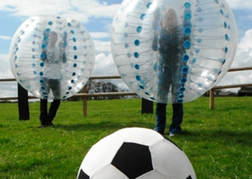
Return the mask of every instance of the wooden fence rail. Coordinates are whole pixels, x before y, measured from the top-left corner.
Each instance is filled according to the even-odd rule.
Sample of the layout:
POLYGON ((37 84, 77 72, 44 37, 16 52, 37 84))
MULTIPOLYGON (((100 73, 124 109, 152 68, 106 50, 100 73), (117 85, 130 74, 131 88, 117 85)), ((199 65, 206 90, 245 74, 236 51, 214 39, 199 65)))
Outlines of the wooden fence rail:
MULTIPOLYGON (((97 93, 87 93, 86 85, 83 90, 83 93, 79 93, 74 95, 75 96, 83 97, 83 115, 86 116, 87 116, 87 97, 106 96, 123 96, 136 95, 136 93, 132 92, 117 92, 97 93)), ((210 90, 209 107, 210 109, 214 108, 214 90, 221 89, 233 88, 242 87, 252 86, 252 83, 248 83, 246 84, 238 84, 232 85, 218 86, 214 87, 210 90)), ((115 76, 95 76, 88 78, 91 80, 113 79, 121 79, 121 76, 117 75, 115 76)), ((239 71, 252 70, 252 67, 246 67, 242 68, 233 68, 228 70, 228 72, 235 72, 239 71)), ((16 100, 19 98, 17 97, 0 97, 0 100, 16 100)), ((7 82, 16 81, 16 79, 14 78, 10 78, 8 79, 0 79, 0 82, 7 82)), ((29 99, 36 99, 36 97, 32 96, 28 96, 29 99)))
MULTIPOLYGON (((87 117, 87 97, 108 96, 132 96, 137 95, 136 93, 132 92, 115 92, 97 93, 87 93, 87 89, 86 85, 85 85, 82 93, 78 93, 73 96, 76 96, 83 97, 83 116, 87 117)), ((89 78, 89 80, 94 80, 111 79, 120 79, 122 78, 118 75, 116 76, 94 76, 89 78)), ((142 101, 142 113, 149 113, 152 111, 150 106, 151 104, 143 100, 142 101)), ((17 100, 20 98, 16 97, 0 97, 0 100, 17 100)), ((10 78, 8 79, 0 79, 0 82, 12 82, 17 80, 14 78, 10 78)), ((28 99, 37 99, 37 97, 33 96, 28 96, 28 99)))
MULTIPOLYGON (((252 86, 252 80, 251 78, 251 83, 243 84, 226 85, 220 86, 216 86, 211 89, 209 95, 210 93, 209 102, 209 109, 213 109, 214 107, 214 91, 220 89, 236 88, 243 87, 247 87, 252 86)), ((252 67, 245 67, 241 68, 233 68, 228 70, 228 72, 236 72, 241 71, 252 70, 252 67)))

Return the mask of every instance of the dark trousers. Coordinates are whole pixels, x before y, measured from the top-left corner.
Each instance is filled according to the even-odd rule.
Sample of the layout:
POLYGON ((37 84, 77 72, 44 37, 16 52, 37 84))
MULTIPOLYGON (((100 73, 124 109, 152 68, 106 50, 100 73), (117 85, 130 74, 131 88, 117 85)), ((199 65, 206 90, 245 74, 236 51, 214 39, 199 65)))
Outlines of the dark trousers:
POLYGON ((61 91, 60 80, 56 79, 54 79, 42 78, 42 82, 43 80, 44 82, 41 87, 41 92, 44 96, 43 95, 43 99, 47 99, 51 88, 54 98, 55 99, 61 99, 61 91))
POLYGON ((52 122, 54 118, 55 117, 60 104, 60 99, 54 99, 51 104, 49 110, 49 112, 47 112, 47 108, 48 100, 46 99, 40 99, 40 120, 42 125, 46 125, 52 122))
MULTIPOLYGON (((173 109, 172 122, 169 128, 169 131, 172 133, 180 133, 182 129, 181 128, 181 124, 183 120, 183 104, 181 103, 173 103, 172 106, 173 109)), ((162 134, 164 134, 165 129, 166 125, 166 108, 167 104, 159 103, 157 103, 156 108, 156 124, 154 130, 162 134)))

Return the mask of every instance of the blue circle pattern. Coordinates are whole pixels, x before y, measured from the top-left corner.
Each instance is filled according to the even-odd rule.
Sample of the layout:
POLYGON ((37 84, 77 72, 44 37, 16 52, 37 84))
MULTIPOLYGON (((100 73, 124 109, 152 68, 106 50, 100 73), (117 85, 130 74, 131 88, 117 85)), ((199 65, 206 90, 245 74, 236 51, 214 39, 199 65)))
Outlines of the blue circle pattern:
MULTIPOLYGON (((175 102, 186 102, 195 99, 200 96, 217 83, 214 83, 223 77, 222 70, 226 70, 232 59, 232 50, 230 48, 236 47, 233 42, 236 41, 234 35, 236 31, 231 31, 235 24, 231 19, 234 17, 227 14, 230 10, 223 0, 207 0, 203 1, 193 0, 184 1, 183 6, 180 5, 181 9, 174 9, 178 13, 179 25, 182 21, 180 40, 181 44, 179 48, 182 53, 179 54, 180 62, 180 68, 175 77, 176 82, 179 93, 176 93, 175 100, 170 89, 168 101, 161 101, 166 103, 175 102)), ((128 84, 130 88, 142 97, 159 102, 161 98, 158 93, 158 74, 160 67, 158 61, 160 53, 158 50, 154 50, 151 46, 153 39, 152 33, 160 34, 161 28, 162 15, 169 6, 170 1, 166 0, 161 3, 157 0, 153 0, 152 2, 136 0, 132 0, 120 9, 120 13, 116 17, 113 22, 112 41, 112 51, 114 59, 123 80, 128 84), (130 71, 128 68, 127 60, 130 65, 130 71), (131 4, 135 4, 133 9, 131 4), (114 52, 113 47, 117 48, 114 52)), ((160 49, 158 42, 157 49, 160 49)), ((182 1, 177 2, 179 5, 182 1)))
POLYGON ((84 86, 89 77, 89 76, 84 77, 83 75, 90 74, 92 70, 93 66, 93 61, 90 61, 92 56, 92 60, 94 60, 94 48, 90 37, 85 28, 80 26, 78 23, 73 20, 67 23, 65 28, 59 17, 58 20, 46 18, 35 17, 35 18, 32 17, 25 22, 33 23, 36 22, 38 27, 34 29, 30 29, 29 33, 22 30, 16 32, 16 44, 14 44, 13 57, 12 64, 15 68, 14 75, 21 84, 25 88, 39 98, 46 99, 52 96, 48 94, 46 84, 44 80, 45 74, 43 69, 46 68, 44 61, 46 58, 46 53, 49 42, 49 34, 52 30, 59 34, 57 37, 62 39, 61 43, 63 48, 72 47, 73 51, 66 54, 66 52, 61 54, 67 59, 67 63, 71 64, 72 68, 62 70, 66 72, 62 75, 68 75, 69 72, 72 77, 69 81, 66 81, 68 77, 64 79, 63 83, 68 83, 72 86, 68 86, 67 89, 63 89, 64 85, 61 86, 63 92, 66 92, 59 98, 62 99, 67 98, 74 94, 80 90, 81 86, 84 86), (23 35, 29 36, 30 33, 31 45, 30 52, 27 51, 28 48, 24 48, 23 43, 28 43, 21 40, 23 35), (85 51, 81 56, 79 48, 81 47, 79 43, 75 42, 85 42, 89 45, 86 45, 82 47, 85 51), (48 27, 42 31, 40 20, 42 21, 45 20, 48 27), (30 83, 26 76, 30 73, 30 77, 32 81, 30 83), (87 65, 85 71, 81 64, 81 63, 87 65), (68 31, 62 31, 66 28, 73 28, 68 31), (69 33, 70 35, 75 37, 68 38, 69 33), (39 83, 39 87, 35 88, 37 83, 39 83), (79 39, 83 36, 86 38, 79 39), (73 23, 77 24, 73 26, 73 23), (29 60, 30 57, 33 60, 29 60), (30 67, 33 70, 29 70, 30 67), (35 95, 39 93, 39 96, 35 95), (33 92, 36 90, 35 94, 33 92), (32 82, 32 85, 29 84, 32 82), (88 57, 89 59, 85 59, 88 57), (72 57, 71 59, 70 54, 72 57))
MULTIPOLYGON (((184 26, 184 34, 188 36, 190 36, 191 32, 191 17, 192 19, 191 10, 191 4, 188 2, 187 1, 184 5, 185 9, 186 9, 184 17, 185 21, 184 26)), ((187 78, 183 76, 180 80, 180 85, 179 91, 180 93, 178 94, 176 102, 183 102, 183 98, 184 96, 183 91, 184 93, 185 89, 184 85, 187 80, 187 78)), ((139 87, 140 89, 144 89, 144 82, 142 81, 140 76, 137 74, 135 78, 136 78, 137 81, 141 81, 143 84, 140 84, 139 87)), ((190 49, 191 47, 191 42, 188 40, 187 39, 184 43, 184 48, 186 49, 190 49)), ((183 74, 187 74, 189 71, 189 67, 187 66, 183 66, 181 70, 182 75, 183 74)), ((184 54, 183 58, 181 59, 185 62, 187 62, 188 61, 190 57, 188 54, 184 54)), ((138 26, 136 29, 137 33, 141 33, 143 29, 142 26, 138 26)), ((138 39, 137 38, 134 42, 135 46, 140 46, 140 40, 138 39)), ((141 20, 145 20, 147 16, 146 14, 142 14, 140 17, 141 20)), ((140 54, 137 52, 135 52, 134 55, 135 58, 139 58, 140 54)), ((151 7, 152 3, 148 3, 146 6, 147 10, 148 9, 151 7)), ((135 64, 135 69, 139 70, 140 66, 139 64, 135 64)), ((129 46, 128 42, 124 44, 125 48, 128 48, 129 46)), ((154 96, 150 96, 151 101, 152 100, 156 100, 154 96)), ((154 65, 154 70, 157 71, 157 64, 154 65)), ((127 55, 129 59, 131 56, 131 54, 129 53, 127 55)), ((128 35, 125 33, 124 37, 126 38, 128 35)), ((145 94, 148 95, 150 94, 146 91, 145 94)), ((126 23, 125 27, 127 27, 129 25, 126 23)))
MULTIPOLYGON (((181 74, 179 92, 176 98, 176 102, 181 103, 183 102, 184 94, 185 89, 186 91, 185 84, 187 80, 187 75, 189 71, 189 67, 186 65, 185 65, 188 61, 190 59, 190 55, 186 53, 186 50, 182 58, 182 60, 184 65, 181 70, 181 74)), ((191 10, 191 5, 189 2, 185 2, 187 3, 184 3, 184 12, 183 31, 185 36, 190 37, 192 30, 191 31, 191 26, 192 22, 191 21, 192 17, 191 10)), ((190 38, 189 38, 183 42, 185 43, 183 44, 185 49, 188 50, 190 49, 192 44, 191 43, 190 38)))

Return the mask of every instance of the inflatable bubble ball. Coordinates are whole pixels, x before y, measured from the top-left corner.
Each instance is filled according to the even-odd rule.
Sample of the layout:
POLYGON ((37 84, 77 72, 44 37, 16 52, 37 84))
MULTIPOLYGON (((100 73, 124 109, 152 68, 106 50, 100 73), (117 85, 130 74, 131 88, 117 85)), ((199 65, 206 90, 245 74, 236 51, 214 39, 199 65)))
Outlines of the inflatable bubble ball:
POLYGON ((139 0, 124 0, 119 10, 115 16, 112 25, 111 45, 114 62, 115 62, 119 73, 124 81, 132 91, 136 92, 141 97, 153 101, 163 103, 179 103, 192 101, 198 98, 217 84, 221 80, 228 70, 233 60, 236 51, 237 41, 237 29, 234 16, 229 6, 225 0, 151 0, 147 1, 139 0))
POLYGON ((88 152, 83 160, 78 172, 77 179, 109 179, 113 178, 118 179, 196 179, 194 170, 189 160, 183 151, 172 142, 153 130, 142 128, 137 128, 125 128, 117 131, 107 136, 96 143, 88 152))
POLYGON ((70 97, 79 92, 87 82, 89 78, 93 68, 95 60, 95 52, 93 42, 88 32, 83 25, 79 22, 69 17, 36 16, 28 19, 19 27, 13 37, 10 48, 9 54, 11 69, 13 74, 16 79, 24 88, 35 96, 42 99, 65 99, 70 97))

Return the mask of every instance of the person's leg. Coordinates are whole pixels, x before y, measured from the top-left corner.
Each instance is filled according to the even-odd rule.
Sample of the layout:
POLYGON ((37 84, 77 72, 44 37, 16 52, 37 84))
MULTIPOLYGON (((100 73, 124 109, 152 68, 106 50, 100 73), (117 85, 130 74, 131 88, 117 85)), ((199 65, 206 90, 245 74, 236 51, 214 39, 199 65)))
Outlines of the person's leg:
POLYGON ((172 122, 169 129, 171 134, 181 133, 182 129, 181 128, 181 124, 183 120, 183 103, 176 103, 172 104, 173 111, 172 122))
POLYGON ((61 91, 60 80, 55 79, 51 79, 50 82, 50 87, 52 90, 52 94, 53 92, 54 99, 61 99, 61 91))
POLYGON ((49 109, 48 118, 51 125, 53 120, 56 115, 58 109, 60 105, 60 95, 61 91, 60 86, 60 81, 56 79, 51 79, 50 82, 50 87, 51 87, 54 98, 54 99, 51 104, 49 109))
POLYGON ((40 119, 41 125, 47 125, 48 124, 47 111, 47 101, 48 103, 47 99, 40 99, 40 119))
POLYGON ((44 99, 48 99, 49 91, 50 93, 50 88, 48 83, 48 79, 46 78, 41 78, 40 82, 41 86, 40 89, 41 97, 44 99))
POLYGON ((48 117, 49 123, 51 123, 56 115, 58 109, 60 105, 60 99, 54 99, 51 104, 49 110, 48 117))
POLYGON ((167 104, 157 103, 156 108, 156 122, 154 130, 160 133, 160 134, 164 134, 165 129, 166 125, 166 108, 167 104))

